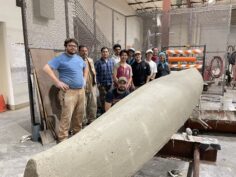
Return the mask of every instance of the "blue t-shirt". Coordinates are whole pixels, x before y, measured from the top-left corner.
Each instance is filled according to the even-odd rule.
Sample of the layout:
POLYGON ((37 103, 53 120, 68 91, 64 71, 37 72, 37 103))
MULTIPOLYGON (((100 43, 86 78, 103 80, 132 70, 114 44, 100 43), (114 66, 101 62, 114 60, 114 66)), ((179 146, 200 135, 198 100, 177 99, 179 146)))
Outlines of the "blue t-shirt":
POLYGON ((84 83, 83 70, 86 66, 85 62, 84 61, 81 57, 76 54, 75 54, 71 56, 65 53, 62 54, 54 58, 48 62, 49 66, 53 69, 58 71, 60 80, 68 85, 69 85, 70 88, 74 89, 78 88, 82 88, 84 87, 84 83))

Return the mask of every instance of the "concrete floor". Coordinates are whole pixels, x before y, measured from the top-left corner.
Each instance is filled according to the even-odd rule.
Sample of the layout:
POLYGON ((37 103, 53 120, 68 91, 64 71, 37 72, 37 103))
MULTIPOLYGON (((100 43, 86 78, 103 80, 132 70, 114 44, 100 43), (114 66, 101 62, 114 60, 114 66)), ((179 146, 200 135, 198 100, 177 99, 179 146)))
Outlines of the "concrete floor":
MULTIPOLYGON (((29 108, 25 108, 15 111, 11 111, 0 113, 0 177, 23 177, 24 169, 29 158, 35 154, 39 152, 43 151, 55 145, 55 143, 50 144, 46 146, 43 146, 39 143, 30 141, 30 140, 20 144, 20 140, 23 135, 27 135, 31 132, 29 108)), ((230 135, 216 134, 214 135, 203 135, 205 136, 217 138, 221 144, 222 150, 218 152, 218 157, 217 162, 213 164, 205 163, 201 163, 200 169, 200 177, 236 177, 236 150, 236 135, 230 135)), ((134 177, 163 177, 168 176, 167 171, 174 169, 179 169, 182 173, 182 177, 187 176, 187 172, 189 164, 188 162, 183 161, 176 159, 166 159, 155 157, 145 164, 142 169, 135 174, 134 177)))

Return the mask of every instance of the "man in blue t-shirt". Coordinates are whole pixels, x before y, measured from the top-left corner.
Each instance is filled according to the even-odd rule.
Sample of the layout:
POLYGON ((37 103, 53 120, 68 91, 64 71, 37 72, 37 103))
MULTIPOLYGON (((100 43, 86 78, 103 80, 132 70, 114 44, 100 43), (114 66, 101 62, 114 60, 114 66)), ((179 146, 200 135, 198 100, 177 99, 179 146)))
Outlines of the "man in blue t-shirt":
POLYGON ((70 126, 71 120, 72 118, 72 123, 71 127, 74 134, 80 131, 82 127, 82 121, 84 113, 85 95, 84 86, 85 86, 88 70, 85 63, 81 57, 76 54, 77 52, 78 42, 74 39, 70 38, 65 40, 64 44, 65 48, 65 52, 49 61, 44 67, 43 69, 49 76, 60 90, 59 93, 59 97, 60 103, 62 108, 58 134, 58 142, 68 139, 68 133, 70 126), (59 79, 55 74, 53 70, 57 70, 59 74, 59 79))

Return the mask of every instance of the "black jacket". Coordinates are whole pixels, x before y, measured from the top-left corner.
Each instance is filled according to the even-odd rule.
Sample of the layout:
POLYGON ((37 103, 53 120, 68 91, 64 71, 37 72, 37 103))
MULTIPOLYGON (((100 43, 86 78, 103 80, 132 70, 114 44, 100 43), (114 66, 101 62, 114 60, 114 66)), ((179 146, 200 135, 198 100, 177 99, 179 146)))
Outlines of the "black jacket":
POLYGON ((134 86, 141 86, 145 84, 147 79, 147 78, 151 73, 150 67, 148 63, 144 61, 141 61, 141 63, 138 63, 135 61, 132 66, 133 78, 133 79, 134 86))

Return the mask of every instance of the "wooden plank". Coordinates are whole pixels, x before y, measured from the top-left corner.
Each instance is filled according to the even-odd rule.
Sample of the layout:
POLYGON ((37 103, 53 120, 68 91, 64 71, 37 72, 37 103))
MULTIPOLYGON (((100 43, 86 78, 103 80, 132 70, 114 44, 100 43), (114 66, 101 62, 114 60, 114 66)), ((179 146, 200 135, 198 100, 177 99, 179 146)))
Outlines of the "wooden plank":
MULTIPOLYGON (((208 144, 209 146, 212 142, 214 144, 219 145, 218 140, 213 138, 209 139, 212 141, 208 141, 208 139, 204 137, 198 137, 200 136, 194 137, 192 137, 192 140, 185 140, 182 135, 183 134, 174 134, 171 139, 156 155, 156 156, 167 157, 173 157, 182 159, 187 160, 193 160, 194 149, 196 145, 204 144, 208 144)), ((215 149, 210 149, 212 150, 204 151, 200 151, 200 160, 203 160, 211 162, 216 162, 217 158, 217 150, 215 149)))
POLYGON ((213 132, 226 133, 236 133, 236 121, 224 120, 208 120, 206 119, 202 120, 204 121, 212 128, 210 129, 205 129, 200 123, 193 121, 190 119, 185 123, 185 127, 188 127, 192 129, 197 129, 201 131, 213 132))
MULTIPOLYGON (((43 68, 48 62, 50 60, 55 57, 55 53, 54 50, 40 49, 30 49, 31 58, 34 69, 37 76, 37 79, 42 100, 42 104, 47 116, 45 117, 48 118, 48 115, 51 119, 53 117, 49 116, 55 114, 58 119, 60 116, 61 109, 58 98, 57 97, 59 89, 57 89, 52 81, 48 76, 43 70, 43 68)), ((54 124, 56 124, 57 120, 54 120, 54 124)), ((57 125, 54 126, 57 127, 57 125)))

